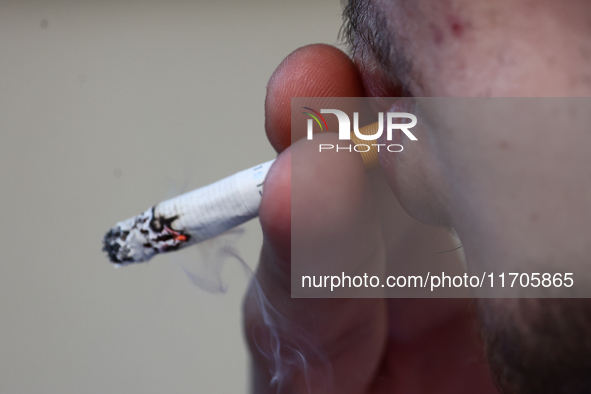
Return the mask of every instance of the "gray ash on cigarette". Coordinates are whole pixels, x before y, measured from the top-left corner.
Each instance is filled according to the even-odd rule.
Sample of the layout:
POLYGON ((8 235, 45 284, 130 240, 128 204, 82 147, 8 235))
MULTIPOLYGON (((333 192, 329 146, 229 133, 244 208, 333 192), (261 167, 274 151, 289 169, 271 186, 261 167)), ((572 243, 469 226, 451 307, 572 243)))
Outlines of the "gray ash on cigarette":
POLYGON ((176 250, 185 245, 190 243, 191 235, 182 230, 174 230, 172 226, 179 216, 165 217, 155 215, 155 207, 153 207, 141 214, 118 223, 107 232, 103 240, 103 249, 108 255, 111 262, 120 266, 147 261, 156 254, 176 250))

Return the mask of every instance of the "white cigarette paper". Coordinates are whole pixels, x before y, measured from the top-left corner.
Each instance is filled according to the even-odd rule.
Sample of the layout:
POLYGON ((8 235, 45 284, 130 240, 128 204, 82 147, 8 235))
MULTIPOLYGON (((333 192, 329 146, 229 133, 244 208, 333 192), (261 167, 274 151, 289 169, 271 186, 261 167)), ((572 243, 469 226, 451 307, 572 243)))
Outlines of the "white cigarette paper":
POLYGON ((123 265, 146 261, 156 254, 171 251, 215 237, 257 216, 261 200, 264 181, 273 160, 240 172, 209 185, 159 203, 141 214, 118 223, 105 235, 103 250, 107 252, 111 261, 116 264, 123 265))

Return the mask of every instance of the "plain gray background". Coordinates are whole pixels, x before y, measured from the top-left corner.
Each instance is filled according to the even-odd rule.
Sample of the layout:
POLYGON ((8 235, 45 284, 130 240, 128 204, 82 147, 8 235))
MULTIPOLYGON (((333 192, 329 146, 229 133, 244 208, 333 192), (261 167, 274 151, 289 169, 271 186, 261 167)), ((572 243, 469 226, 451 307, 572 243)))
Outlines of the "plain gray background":
MULTIPOLYGON (((248 283, 242 269, 232 261, 223 271, 227 294, 214 296, 195 287, 180 267, 197 263, 201 256, 198 248, 170 256, 158 256, 151 263, 114 270, 100 249, 103 234, 118 221, 139 213, 159 201, 275 157, 263 133, 265 84, 276 66, 293 49, 315 41, 336 44, 342 10, 338 0, 174 1, 25 1, 0 1, 0 201, 2 205, 0 296, 0 393, 247 393, 248 361, 240 324, 241 299, 248 283)), ((255 267, 261 240, 259 224, 253 220, 236 246, 249 266, 255 267)))

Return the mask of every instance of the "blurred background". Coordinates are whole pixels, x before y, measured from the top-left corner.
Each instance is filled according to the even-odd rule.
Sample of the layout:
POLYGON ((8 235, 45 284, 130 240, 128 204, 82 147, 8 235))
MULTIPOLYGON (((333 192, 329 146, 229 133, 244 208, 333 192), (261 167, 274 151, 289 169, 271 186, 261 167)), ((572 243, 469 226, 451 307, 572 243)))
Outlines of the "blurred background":
MULTIPOLYGON (((117 222, 139 213, 160 201, 275 157, 264 135, 264 99, 267 80, 280 61, 298 46, 318 42, 337 44, 342 8, 338 0, 87 1, 0 1, 0 200, 2 207, 0 282, 0 393, 248 393, 248 360, 241 327, 241 303, 248 281, 238 263, 229 260, 222 273, 226 294, 210 294, 196 287, 181 268, 200 263, 204 249, 191 248, 170 256, 157 256, 151 263, 114 269, 101 251, 103 234, 117 222)), ((247 264, 255 268, 261 243, 260 224, 253 220, 235 245, 247 264)), ((215 241, 204 247, 216 249, 215 241)))

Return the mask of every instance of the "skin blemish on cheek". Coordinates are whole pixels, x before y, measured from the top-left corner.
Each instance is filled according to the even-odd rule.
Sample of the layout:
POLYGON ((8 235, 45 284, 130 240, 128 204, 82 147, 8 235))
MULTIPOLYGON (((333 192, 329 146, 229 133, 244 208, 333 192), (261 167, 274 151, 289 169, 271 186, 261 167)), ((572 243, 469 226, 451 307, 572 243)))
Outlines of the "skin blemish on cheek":
POLYGON ((505 141, 501 141, 499 144, 499 148, 503 150, 506 150, 508 147, 508 143, 505 141))
POLYGON ((447 20, 448 25, 453 37, 460 38, 463 36, 467 29, 471 27, 472 24, 463 22, 459 17, 453 15, 449 15, 447 20))

